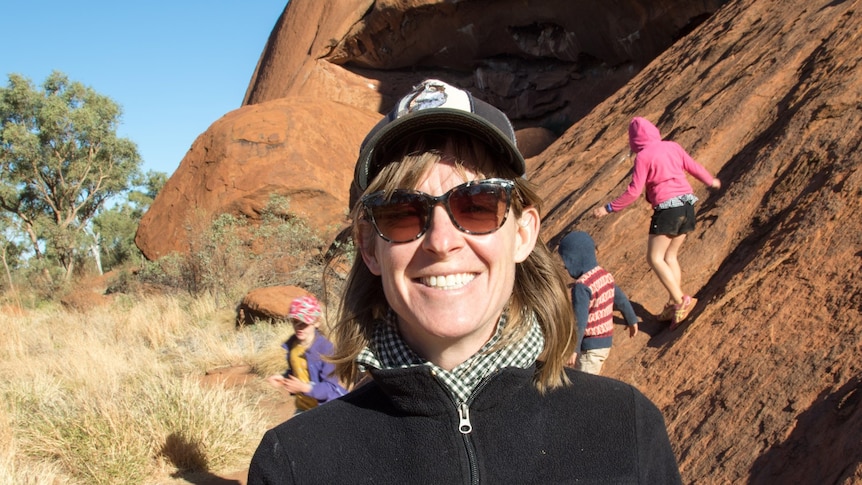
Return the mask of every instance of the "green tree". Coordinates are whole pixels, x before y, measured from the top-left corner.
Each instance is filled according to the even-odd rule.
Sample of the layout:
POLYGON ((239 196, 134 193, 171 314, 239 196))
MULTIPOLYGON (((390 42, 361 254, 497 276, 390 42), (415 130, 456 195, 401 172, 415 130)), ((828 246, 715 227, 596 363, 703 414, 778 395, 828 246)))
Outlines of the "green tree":
POLYGON ((166 182, 168 175, 162 172, 148 171, 144 176, 136 177, 133 182, 134 188, 127 193, 125 200, 101 211, 93 219, 92 235, 94 243, 92 247, 97 263, 97 267, 100 272, 102 268, 111 269, 131 260, 141 252, 134 243, 135 233, 142 217, 166 182))
POLYGON ((0 88, 0 199, 0 207, 18 218, 37 259, 55 258, 64 271, 66 282, 72 277, 76 255, 89 245, 87 232, 93 218, 109 199, 128 190, 135 176, 139 175, 140 157, 132 140, 117 137, 116 132, 122 112, 120 106, 109 98, 78 82, 72 82, 62 73, 55 71, 45 81, 41 90, 34 87, 30 80, 16 74, 9 75, 8 87, 0 88))
POLYGON ((11 270, 17 268, 22 251, 21 247, 16 241, 18 232, 15 227, 15 223, 8 213, 0 213, 0 260, 2 262, 6 283, 10 291, 14 293, 16 290, 11 270))

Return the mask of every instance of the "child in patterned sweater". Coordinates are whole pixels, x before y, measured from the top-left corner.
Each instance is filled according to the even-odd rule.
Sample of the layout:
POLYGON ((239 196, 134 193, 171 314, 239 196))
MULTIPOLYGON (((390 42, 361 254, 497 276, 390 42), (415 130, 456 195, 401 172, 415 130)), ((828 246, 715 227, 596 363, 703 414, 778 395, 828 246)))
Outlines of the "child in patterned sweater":
POLYGON ((597 264, 595 244, 593 240, 586 232, 574 231, 565 236, 561 242, 558 250, 568 272, 576 280, 571 292, 573 307, 577 323, 577 343, 575 352, 568 361, 568 365, 573 366, 578 370, 593 374, 600 374, 604 362, 608 356, 612 345, 613 335, 613 312, 615 308, 621 311, 628 327, 630 337, 634 337, 638 330, 638 319, 630 302, 625 294, 616 284, 612 274, 597 264))

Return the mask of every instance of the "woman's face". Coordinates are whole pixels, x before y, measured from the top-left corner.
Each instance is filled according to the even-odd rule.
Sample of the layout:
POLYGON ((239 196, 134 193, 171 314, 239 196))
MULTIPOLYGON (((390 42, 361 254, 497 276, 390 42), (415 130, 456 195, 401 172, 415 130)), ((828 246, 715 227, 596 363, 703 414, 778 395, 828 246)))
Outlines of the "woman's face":
MULTIPOLYGON (((477 352, 492 336, 498 320, 512 293, 515 275, 515 265, 527 258, 534 246, 539 232, 539 216, 534 208, 526 207, 519 219, 511 213, 501 228, 493 233, 481 235, 466 234, 455 227, 441 203, 434 207, 429 230, 419 239, 404 243, 390 243, 368 230, 365 244, 360 244, 363 260, 373 274, 380 276, 387 301, 398 316, 399 329, 404 339, 419 355, 444 368, 450 369, 477 352)), ((465 182, 463 175, 445 158, 433 166, 415 189, 436 197, 465 182)), ((481 178, 468 169, 466 174, 469 181, 481 178)))

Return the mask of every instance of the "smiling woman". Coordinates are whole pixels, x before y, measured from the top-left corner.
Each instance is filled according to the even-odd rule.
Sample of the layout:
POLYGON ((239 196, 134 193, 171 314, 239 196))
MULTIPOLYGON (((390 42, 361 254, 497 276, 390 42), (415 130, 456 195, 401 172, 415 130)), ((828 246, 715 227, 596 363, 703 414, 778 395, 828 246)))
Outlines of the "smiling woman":
POLYGON ((369 133, 360 151, 354 182, 365 193, 353 211, 353 238, 359 251, 343 293, 332 358, 341 379, 358 383, 352 392, 293 418, 265 434, 251 462, 248 484, 303 483, 552 483, 571 482, 680 483, 680 477, 660 412, 640 392, 622 382, 565 369, 564 364, 574 347, 574 320, 563 277, 540 236, 540 200, 525 176, 525 161, 516 146, 512 126, 501 111, 442 81, 428 80, 416 87, 369 133))

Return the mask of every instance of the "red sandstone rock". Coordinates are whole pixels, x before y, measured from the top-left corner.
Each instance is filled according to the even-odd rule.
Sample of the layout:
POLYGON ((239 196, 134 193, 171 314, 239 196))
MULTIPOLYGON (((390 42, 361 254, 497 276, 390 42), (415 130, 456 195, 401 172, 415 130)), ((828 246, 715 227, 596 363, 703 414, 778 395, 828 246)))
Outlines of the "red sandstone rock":
POLYGON ((290 312, 290 304, 295 298, 310 294, 303 289, 293 286, 275 286, 254 289, 244 296, 237 309, 237 325, 253 324, 257 320, 285 320, 290 312))
POLYGON ((589 231, 600 248, 599 261, 610 270, 644 317, 643 334, 632 340, 619 331, 605 373, 637 385, 663 409, 685 483, 861 483, 862 464, 862 363, 862 281, 858 276, 862 243, 862 184, 859 149, 862 138, 862 43, 859 38, 862 15, 857 3, 750 0, 730 2, 699 28, 667 50, 622 89, 593 110, 532 162, 531 170, 548 204, 542 231, 553 245, 569 228, 589 231), (591 209, 622 192, 630 180, 626 125, 634 115, 645 116, 723 180, 722 191, 710 194, 699 181, 691 181, 699 198, 697 230, 688 237, 680 256, 685 288, 701 300, 688 322, 673 334, 650 316, 660 311, 667 296, 645 261, 647 229, 651 210, 643 201, 600 221, 589 217, 591 209))
POLYGON ((136 244, 150 260, 173 252, 188 252, 187 226, 201 214, 213 216, 224 212, 256 219, 273 194, 288 197, 292 214, 306 219, 311 226, 323 234, 333 226, 338 227, 344 223, 356 149, 367 131, 376 123, 379 115, 325 99, 293 97, 241 108, 224 115, 196 140, 178 169, 170 178, 142 220, 136 235, 136 244))

